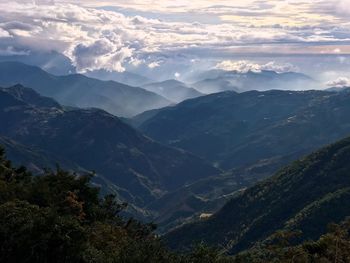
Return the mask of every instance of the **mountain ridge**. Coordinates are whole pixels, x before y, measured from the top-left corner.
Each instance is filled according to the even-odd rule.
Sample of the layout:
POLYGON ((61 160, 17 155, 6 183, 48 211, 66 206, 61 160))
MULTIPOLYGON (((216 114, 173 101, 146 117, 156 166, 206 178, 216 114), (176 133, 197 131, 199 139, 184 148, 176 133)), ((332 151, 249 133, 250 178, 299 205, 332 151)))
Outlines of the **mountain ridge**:
POLYGON ((0 62, 0 86, 12 86, 17 84, 21 84, 35 90, 41 94, 53 98, 63 105, 86 108, 87 107, 94 107, 103 109, 115 115, 122 116, 132 116, 147 110, 163 107, 172 103, 157 94, 156 94, 137 87, 133 87, 112 81, 103 81, 78 74, 60 76, 56 76, 48 73, 36 66, 31 66, 17 62, 0 62))
POLYGON ((294 72, 284 72, 280 73, 272 70, 250 71, 243 72, 232 70, 213 69, 207 71, 196 73, 189 80, 195 88, 202 92, 207 94, 211 93, 220 92, 226 90, 232 90, 240 92, 244 92, 254 90, 264 91, 273 89, 286 90, 301 90, 317 88, 318 82, 305 74, 294 72))
POLYGON ((176 102, 176 103, 181 102, 187 99, 190 99, 201 96, 204 94, 197 90, 189 86, 188 86, 184 83, 177 80, 171 79, 170 80, 166 80, 161 82, 155 82, 144 85, 141 87, 147 90, 158 94, 168 99, 168 100, 176 102))
MULTIPOLYGON (((4 125, 0 127, 0 135, 32 148, 37 148, 50 153, 54 156, 60 156, 87 170, 95 170, 97 174, 102 176, 119 187, 127 189, 134 196, 131 201, 141 206, 165 192, 192 181, 198 178, 214 175, 220 171, 201 159, 185 151, 171 148, 162 145, 146 137, 123 122, 118 118, 108 113, 98 109, 80 109, 60 107, 34 106, 16 98, 9 92, 9 88, 0 89, 0 101, 5 100, 8 104, 0 104, 0 120, 4 125)), ((41 100, 22 96, 24 98, 42 103, 43 97, 29 89, 22 87, 22 91, 41 98, 41 100)), ((19 85, 13 88, 18 91, 19 85)))
POLYGON ((166 144, 185 149, 205 158, 225 169, 251 164, 262 159, 267 159, 294 153, 300 156, 343 137, 350 131, 349 123, 350 97, 348 93, 338 93, 323 91, 286 91, 272 90, 263 92, 255 91, 240 93, 229 91, 209 95, 185 101, 174 106, 158 110, 147 116, 142 115, 135 117, 135 123, 142 132, 151 137, 166 144), (298 143, 301 139, 303 143, 298 143), (199 143, 203 141, 207 143, 199 143))
POLYGON ((350 200, 350 177, 348 177, 350 152, 350 138, 348 137, 340 141, 317 151, 283 168, 272 177, 249 188, 230 200, 223 208, 210 218, 204 221, 186 225, 169 233, 166 238, 171 246, 178 248, 182 246, 188 246, 195 241, 204 241, 212 245, 220 244, 227 248, 231 253, 236 253, 245 249, 249 249, 254 243, 263 241, 278 230, 285 229, 290 231, 297 230, 303 230, 303 239, 316 239, 326 231, 327 224, 331 222, 341 222, 350 212, 349 206, 343 205, 350 200), (313 223, 317 220, 317 226, 313 223))

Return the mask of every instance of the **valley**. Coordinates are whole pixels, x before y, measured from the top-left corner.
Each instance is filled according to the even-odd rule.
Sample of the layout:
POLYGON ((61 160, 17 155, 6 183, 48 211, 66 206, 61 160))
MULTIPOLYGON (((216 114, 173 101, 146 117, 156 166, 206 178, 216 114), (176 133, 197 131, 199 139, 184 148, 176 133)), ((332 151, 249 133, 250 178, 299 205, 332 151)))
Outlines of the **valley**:
MULTIPOLYGON (((54 100, 44 96, 48 91, 43 91, 41 95, 32 89, 19 85, 1 89, 2 109, 1 120, 4 125, 0 130, 2 141, 14 163, 25 165, 39 175, 46 168, 54 169, 57 164, 68 170, 80 172, 93 171, 96 175, 93 181, 102 187, 102 191, 116 194, 120 201, 129 203, 128 214, 145 221, 153 221, 158 224, 158 233, 165 233, 186 223, 198 220, 202 214, 212 214, 221 209, 228 200, 245 189, 270 176, 287 164, 321 147, 344 137, 350 133, 349 119, 350 95, 347 91, 249 91, 240 93, 229 91, 199 96, 174 105, 145 112, 132 118, 118 118, 101 110, 91 108, 81 109, 70 106, 63 106, 54 100)), ((49 73, 21 64, 10 64, 30 71, 19 79, 8 78, 2 81, 9 83, 35 83, 31 80, 38 78, 38 71, 46 77, 49 73)), ((168 82, 175 85, 180 85, 180 82, 168 82)), ((39 92, 46 88, 39 85, 39 92)))

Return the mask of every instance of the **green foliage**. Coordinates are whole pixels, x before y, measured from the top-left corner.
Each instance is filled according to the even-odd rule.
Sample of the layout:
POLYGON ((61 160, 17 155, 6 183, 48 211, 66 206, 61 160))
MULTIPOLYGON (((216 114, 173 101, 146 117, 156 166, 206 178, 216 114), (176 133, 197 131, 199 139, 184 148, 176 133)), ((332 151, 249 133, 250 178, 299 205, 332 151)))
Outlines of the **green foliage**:
POLYGON ((316 241, 308 241, 298 245, 294 245, 301 233, 293 231, 278 231, 262 242, 256 243, 254 247, 235 256, 227 256, 223 251, 201 243, 185 254, 174 253, 167 249, 154 233, 155 228, 154 224, 143 224, 133 219, 126 220, 119 214, 127 205, 118 203, 113 195, 100 197, 99 189, 90 185, 91 175, 80 176, 58 169, 54 172, 48 171, 43 176, 33 176, 22 167, 15 169, 5 157, 4 152, 0 149, 0 262, 57 263, 65 262, 94 263, 235 263, 293 262, 297 263, 318 262, 350 262, 350 219, 339 225, 331 224, 329 232, 316 241))
POLYGON ((0 206, 0 239, 1 251, 0 262, 57 262, 74 261, 79 262, 81 255, 85 245, 85 230, 76 217, 68 215, 57 214, 48 207, 40 207, 24 201, 15 200, 7 202, 0 206))
POLYGON ((279 230, 290 231, 301 230, 304 234, 296 242, 300 243, 308 239, 315 240, 327 231, 327 225, 331 222, 339 223, 346 217, 350 215, 350 208, 347 204, 350 200, 350 179, 349 175, 350 167, 350 137, 320 150, 298 161, 283 169, 274 176, 247 189, 234 197, 218 212, 212 217, 207 220, 193 223, 174 230, 165 236, 167 243, 174 248, 185 249, 194 242, 203 241, 211 245, 221 244, 226 247, 230 253, 234 254, 252 247, 255 243, 266 239, 279 230))
POLYGON ((293 233, 278 233, 269 241, 275 243, 273 244, 264 242, 247 251, 241 253, 235 256, 233 262, 238 263, 248 262, 255 263, 275 262, 278 263, 326 263, 345 263, 350 262, 350 238, 349 234, 350 228, 350 220, 348 219, 340 224, 330 224, 328 233, 324 234, 316 241, 307 241, 300 245, 294 246, 290 245, 291 239, 295 237, 293 233))
POLYGON ((94 263, 148 263, 167 262, 172 263, 221 262, 222 257, 218 251, 201 245, 188 255, 176 254, 168 250, 154 233, 155 224, 143 224, 136 220, 123 218, 120 213, 126 207, 126 203, 118 203, 113 195, 107 195, 101 198, 99 190, 90 183, 92 174, 82 175, 73 174, 59 168, 55 171, 47 171, 43 176, 34 176, 23 167, 15 168, 5 157, 4 151, 0 147, 0 262, 12 262, 59 263, 63 262, 94 263))
POLYGON ((198 244, 200 245, 195 246, 191 253, 187 254, 186 257, 186 262, 197 263, 210 263, 214 262, 221 263, 228 262, 229 258, 223 255, 220 251, 220 250, 210 247, 209 247, 202 243, 198 244))
POLYGON ((80 176, 66 172, 58 168, 55 172, 48 171, 42 176, 33 176, 23 168, 16 169, 5 158, 2 148, 0 154, 0 262, 165 262, 169 262, 175 256, 163 247, 153 232, 155 228, 153 224, 144 225, 132 219, 126 221, 119 215, 126 205, 117 203, 113 195, 108 195, 102 198, 99 197, 99 189, 91 186, 90 182, 92 175, 80 176))

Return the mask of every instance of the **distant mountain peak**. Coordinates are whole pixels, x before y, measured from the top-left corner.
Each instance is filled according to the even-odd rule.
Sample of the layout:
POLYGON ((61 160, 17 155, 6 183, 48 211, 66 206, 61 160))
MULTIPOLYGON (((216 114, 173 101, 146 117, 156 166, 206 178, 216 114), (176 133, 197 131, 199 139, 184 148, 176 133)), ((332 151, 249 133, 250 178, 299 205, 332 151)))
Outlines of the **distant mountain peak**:
POLYGON ((149 91, 154 92, 166 98, 171 101, 178 103, 188 99, 190 99, 204 95, 202 93, 195 89, 186 85, 186 84, 180 81, 174 79, 170 79, 164 81, 151 83, 143 86, 141 87, 149 91))
POLYGON ((294 72, 283 72, 279 73, 271 70, 252 71, 250 70, 246 72, 232 71, 228 71, 220 69, 214 69, 195 74, 192 78, 193 86, 198 90, 206 94, 228 90, 234 90, 240 92, 248 91, 253 89, 258 90, 268 90, 272 89, 291 90, 295 90, 316 89, 318 84, 315 80, 305 74, 294 72))
POLYGON ((172 102, 161 96, 153 92, 140 88, 130 86, 113 81, 104 81, 92 78, 79 74, 74 74, 62 76, 56 76, 48 73, 36 66, 32 66, 17 62, 0 62, 0 86, 11 86, 19 83, 25 86, 33 89, 42 95, 54 98, 62 105, 85 108, 88 107, 94 107, 103 109, 115 115, 129 117, 148 110, 169 106, 172 102))

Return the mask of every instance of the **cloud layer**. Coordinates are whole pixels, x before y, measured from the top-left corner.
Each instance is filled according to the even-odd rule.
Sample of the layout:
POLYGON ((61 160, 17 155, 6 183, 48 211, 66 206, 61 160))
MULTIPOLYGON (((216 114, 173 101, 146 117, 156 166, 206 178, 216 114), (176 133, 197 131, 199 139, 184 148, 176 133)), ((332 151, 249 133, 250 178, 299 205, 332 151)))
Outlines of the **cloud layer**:
MULTIPOLYGON (((67 55, 80 72, 99 69, 114 71, 122 71, 126 68, 135 68, 143 66, 149 70, 153 70, 172 60, 179 59, 180 54, 195 56, 195 54, 205 54, 231 50, 238 53, 247 50, 252 53, 294 52, 297 48, 311 53, 334 52, 339 53, 350 52, 347 47, 350 42, 350 24, 346 17, 348 0, 333 2, 319 0, 309 3, 297 0, 287 1, 246 1, 242 4, 238 5, 226 0, 174 1, 166 1, 157 2, 148 0, 94 1, 90 0, 78 1, 64 0, 60 1, 46 0, 12 2, 0 0, 0 55, 25 54, 32 51, 56 51, 67 55), (176 21, 155 19, 150 17, 154 10, 174 16, 176 21), (216 23, 190 21, 191 13, 195 17, 202 15, 215 18, 216 23), (107 6, 116 6, 116 2, 121 11, 107 11, 107 6), (124 15, 126 8, 133 10, 134 15, 124 15), (331 49, 326 47, 332 43, 331 49), (184 12, 190 12, 184 17, 184 12)), ((246 68, 273 69, 282 72, 295 69, 290 65, 278 65, 273 62, 262 66, 250 64, 224 61, 218 67, 239 67, 242 71, 246 68)))
POLYGON ((350 79, 346 77, 340 77, 335 80, 334 80, 327 82, 327 86, 330 87, 342 88, 345 87, 350 87, 350 79))
POLYGON ((269 71, 274 71, 278 73, 293 72, 299 71, 299 69, 291 64, 287 63, 283 64, 277 63, 274 61, 269 62, 265 64, 259 64, 248 61, 243 60, 237 61, 226 60, 217 64, 216 67, 218 69, 222 69, 228 71, 236 71, 240 73, 246 73, 250 71, 254 72, 269 71))

